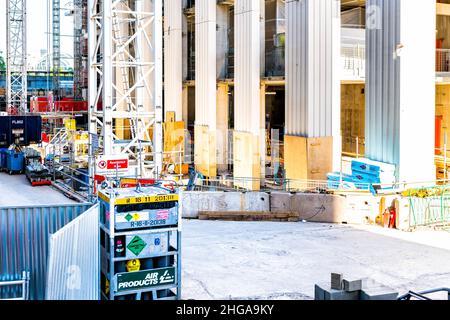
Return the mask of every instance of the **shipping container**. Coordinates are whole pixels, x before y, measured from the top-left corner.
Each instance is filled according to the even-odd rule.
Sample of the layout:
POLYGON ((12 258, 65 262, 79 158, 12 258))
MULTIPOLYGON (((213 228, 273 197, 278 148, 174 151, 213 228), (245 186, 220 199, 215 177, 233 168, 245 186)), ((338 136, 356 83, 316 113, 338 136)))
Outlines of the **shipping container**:
POLYGON ((42 139, 41 133, 42 129, 42 121, 41 116, 4 116, 0 118, 0 148, 6 148, 15 143, 21 146, 26 146, 32 144, 36 144, 41 143, 42 139))

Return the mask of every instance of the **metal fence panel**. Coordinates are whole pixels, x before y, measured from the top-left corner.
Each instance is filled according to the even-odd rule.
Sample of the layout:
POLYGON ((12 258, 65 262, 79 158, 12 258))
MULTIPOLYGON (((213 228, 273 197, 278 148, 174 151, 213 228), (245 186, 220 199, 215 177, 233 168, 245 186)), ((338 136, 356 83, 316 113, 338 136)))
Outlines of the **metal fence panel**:
MULTIPOLYGON (((20 207, 0 207, 0 281, 12 281, 20 279, 24 271, 30 272, 30 299, 35 300, 43 300, 45 296, 46 275, 47 265, 49 235, 57 231, 74 219, 90 208, 93 204, 83 204, 48 206, 20 207)), ((0 297, 10 297, 16 294, 9 289, 0 289, 0 297)))
POLYGON ((423 198, 413 197, 409 197, 410 207, 410 216, 409 220, 410 224, 410 228, 420 227, 427 226, 446 225, 450 224, 450 194, 444 193, 440 195, 423 198))
POLYGON ((86 212, 55 233, 50 238, 48 274, 47 282, 46 295, 46 300, 99 300, 100 284, 99 275, 99 230, 98 226, 99 218, 99 206, 95 205, 86 212))

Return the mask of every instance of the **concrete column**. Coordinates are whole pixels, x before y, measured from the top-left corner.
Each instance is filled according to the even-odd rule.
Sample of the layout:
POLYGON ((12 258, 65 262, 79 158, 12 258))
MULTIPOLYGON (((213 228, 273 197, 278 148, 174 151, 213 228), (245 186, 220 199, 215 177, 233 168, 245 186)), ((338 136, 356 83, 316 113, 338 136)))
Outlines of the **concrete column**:
POLYGON ((266 11, 266 1, 264 0, 260 0, 260 74, 261 78, 265 78, 266 64, 266 11))
POLYGON ((229 22, 228 24, 229 6, 227 5, 217 5, 217 28, 216 59, 217 71, 216 69, 218 79, 226 79, 227 73, 227 58, 229 45, 228 42, 228 34, 229 22))
POLYGON ((216 140, 215 136, 216 130, 216 54, 216 41, 217 37, 216 28, 216 1, 204 0, 197 0, 195 8, 195 28, 196 36, 195 40, 196 52, 196 97, 195 144, 195 161, 197 170, 207 177, 217 177, 216 158, 216 140))
POLYGON ((228 96, 229 87, 227 83, 219 83, 217 87, 217 133, 216 137, 217 141, 217 168, 219 174, 223 174, 227 173, 228 169, 228 165, 227 161, 228 157, 228 134, 229 112, 229 94, 228 96))
POLYGON ((164 0, 165 13, 164 22, 164 42, 165 46, 164 53, 164 65, 165 69, 164 82, 165 97, 164 98, 165 112, 175 112, 176 117, 175 121, 182 121, 183 114, 182 103, 183 60, 183 12, 182 1, 164 0))
POLYGON ((235 0, 235 112, 234 153, 234 169, 235 185, 241 187, 254 190, 260 189, 261 163, 261 157, 260 153, 261 147, 260 133, 261 123, 260 83, 261 61, 261 24, 260 20, 261 10, 261 0, 235 0), (236 178, 251 178, 255 181, 248 180, 244 181, 236 178))
POLYGON ((266 129, 266 84, 261 81, 260 88, 260 118, 259 122, 260 128, 260 169, 261 167, 260 173, 260 177, 263 181, 266 177, 266 156, 267 152, 266 129))
POLYGON ((285 148, 285 166, 287 178, 295 180, 325 180, 329 172, 339 170, 340 166, 341 145, 340 128, 340 80, 339 76, 340 60, 340 0, 305 0, 286 2, 287 29, 286 34, 286 125, 285 148))
POLYGON ((434 161, 435 87, 435 55, 436 5, 434 1, 418 0, 367 0, 367 22, 366 113, 366 156, 371 159, 397 165, 397 179, 402 182, 434 181, 436 177, 434 161))
MULTIPOLYGON (((118 67, 113 74, 114 82, 119 92, 124 92, 129 89, 129 85, 125 83, 129 83, 129 79, 128 68, 122 68, 118 67), (125 81, 124 76, 127 80, 125 81)), ((115 133, 118 138, 124 140, 131 140, 130 124, 128 120, 124 119, 115 119, 115 133)), ((121 23, 119 30, 119 37, 125 38, 129 33, 129 28, 127 24, 121 23)), ((132 101, 123 100, 118 106, 117 109, 119 111, 127 111, 128 106, 127 104, 132 101)), ((126 14, 122 13, 117 15, 121 20, 126 18, 126 14)), ((118 3, 118 8, 125 10, 122 3, 118 3)), ((114 97, 114 102, 121 98, 119 97, 114 97)), ((114 45, 117 46, 117 44, 114 45)))
POLYGON ((189 97, 188 93, 189 91, 189 87, 186 85, 184 85, 182 91, 182 120, 185 124, 185 128, 186 130, 188 126, 189 114, 188 115, 189 108, 188 110, 189 104, 189 97))

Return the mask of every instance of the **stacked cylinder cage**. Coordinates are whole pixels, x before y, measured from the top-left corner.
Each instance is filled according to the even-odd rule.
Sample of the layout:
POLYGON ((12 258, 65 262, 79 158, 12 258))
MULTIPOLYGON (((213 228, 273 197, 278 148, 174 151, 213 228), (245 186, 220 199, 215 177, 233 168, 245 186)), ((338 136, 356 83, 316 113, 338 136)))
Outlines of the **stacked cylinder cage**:
POLYGON ((146 188, 105 190, 99 192, 100 213, 101 294, 102 300, 173 300, 180 299, 181 293, 181 217, 178 206, 179 195, 165 188, 153 187, 146 188))

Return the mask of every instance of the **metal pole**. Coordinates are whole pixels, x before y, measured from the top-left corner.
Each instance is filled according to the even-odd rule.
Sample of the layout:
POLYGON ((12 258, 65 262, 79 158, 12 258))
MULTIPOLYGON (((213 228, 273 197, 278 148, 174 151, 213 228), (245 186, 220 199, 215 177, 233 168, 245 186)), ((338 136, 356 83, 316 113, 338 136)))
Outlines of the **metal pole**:
POLYGON ((158 175, 162 172, 163 160, 163 130, 162 126, 163 120, 162 97, 163 90, 162 83, 163 74, 162 65, 163 42, 162 23, 162 0, 154 0, 154 24, 153 28, 154 50, 154 63, 155 67, 154 74, 154 88, 155 96, 154 94, 155 116, 154 141, 155 163, 155 169, 158 175))
POLYGON ((356 140, 356 158, 359 159, 359 138, 357 135, 356 140))
POLYGON ((447 170, 447 130, 445 130, 444 133, 444 180, 447 180, 448 175, 447 170))

